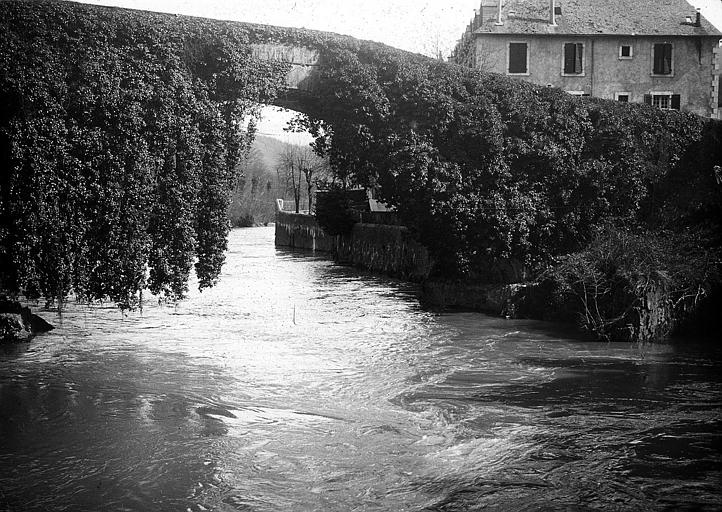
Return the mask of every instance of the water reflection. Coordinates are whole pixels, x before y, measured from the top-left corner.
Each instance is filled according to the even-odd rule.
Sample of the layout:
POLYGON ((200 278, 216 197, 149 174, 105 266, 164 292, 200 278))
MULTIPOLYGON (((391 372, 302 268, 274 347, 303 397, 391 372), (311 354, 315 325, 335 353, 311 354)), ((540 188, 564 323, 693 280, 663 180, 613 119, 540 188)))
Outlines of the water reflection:
POLYGON ((27 345, 3 350, 0 362, 0 510, 317 510, 630 509, 719 509, 722 505, 720 490, 720 353, 708 349, 587 343, 549 324, 492 318, 472 313, 433 313, 419 307, 415 286, 337 266, 318 257, 273 249, 271 229, 234 230, 220 285, 174 306, 147 305, 142 314, 121 315, 115 308, 71 306, 57 329, 27 345))

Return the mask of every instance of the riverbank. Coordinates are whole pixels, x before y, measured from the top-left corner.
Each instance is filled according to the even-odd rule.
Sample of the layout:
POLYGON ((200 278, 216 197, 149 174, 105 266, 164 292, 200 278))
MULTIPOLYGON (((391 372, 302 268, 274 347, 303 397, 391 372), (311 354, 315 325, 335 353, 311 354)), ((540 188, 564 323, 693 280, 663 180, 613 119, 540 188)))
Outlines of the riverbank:
POLYGON ((638 267, 623 275, 600 275, 588 264, 571 268, 569 263, 533 281, 524 278, 525 272, 513 264, 493 272, 495 278, 489 282, 479 280, 430 278, 433 265, 428 249, 416 242, 406 227, 364 223, 357 223, 347 235, 328 236, 311 215, 276 212, 275 245, 326 253, 335 261, 416 282, 422 283, 422 301, 427 305, 438 308, 453 308, 483 312, 508 318, 525 318, 575 324, 603 341, 660 342, 679 332, 701 334, 698 326, 711 326, 710 330, 719 329, 719 322, 714 326, 707 302, 719 301, 718 297, 685 297, 675 300, 667 279, 654 268, 646 276, 638 267))
POLYGON ((472 283, 467 281, 430 279, 433 263, 427 248, 415 241, 406 227, 393 225, 362 223, 356 223, 349 234, 332 236, 325 233, 313 216, 280 211, 276 213, 275 236, 275 245, 312 251, 326 254, 336 262, 351 265, 422 284, 423 301, 432 306, 481 311, 497 315, 503 314, 509 301, 520 288, 520 284, 496 284, 472 283))

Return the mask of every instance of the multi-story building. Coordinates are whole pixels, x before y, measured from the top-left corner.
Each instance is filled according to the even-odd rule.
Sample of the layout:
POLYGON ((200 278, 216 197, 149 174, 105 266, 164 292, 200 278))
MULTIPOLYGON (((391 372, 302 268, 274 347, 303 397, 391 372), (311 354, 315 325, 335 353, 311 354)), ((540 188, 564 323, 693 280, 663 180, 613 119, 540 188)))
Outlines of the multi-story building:
POLYGON ((542 85, 558 87, 572 94, 585 95, 630 102, 645 102, 662 108, 690 111, 706 117, 721 118, 722 98, 720 91, 721 33, 685 0, 483 0, 479 9, 449 59, 459 64, 526 80, 542 85))

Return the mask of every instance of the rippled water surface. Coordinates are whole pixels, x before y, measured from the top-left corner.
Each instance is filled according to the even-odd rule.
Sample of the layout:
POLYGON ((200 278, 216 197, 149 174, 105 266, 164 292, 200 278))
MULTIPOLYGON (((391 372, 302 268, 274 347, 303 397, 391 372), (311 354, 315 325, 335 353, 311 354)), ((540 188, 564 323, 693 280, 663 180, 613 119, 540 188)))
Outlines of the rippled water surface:
POLYGON ((340 266, 310 255, 274 249, 272 227, 232 231, 226 265, 218 286, 201 294, 192 290, 188 299, 176 306, 147 305, 142 312, 124 316, 112 307, 70 306, 61 319, 45 313, 58 329, 27 344, 0 350, 0 510, 167 510, 171 511, 380 510, 719 510, 722 506, 720 442, 722 438, 722 377, 719 349, 692 344, 657 346, 588 343, 540 322, 506 320, 473 313, 434 314, 419 307, 414 286, 340 266))

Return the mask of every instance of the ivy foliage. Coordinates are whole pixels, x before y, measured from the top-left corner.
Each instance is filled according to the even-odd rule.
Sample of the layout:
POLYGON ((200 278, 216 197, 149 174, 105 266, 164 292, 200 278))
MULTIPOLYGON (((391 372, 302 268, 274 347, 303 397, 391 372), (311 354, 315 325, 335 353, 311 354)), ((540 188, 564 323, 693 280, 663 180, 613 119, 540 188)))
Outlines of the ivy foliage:
POLYGON ((649 106, 575 97, 558 90, 363 43, 357 49, 326 47, 318 96, 324 99, 305 123, 317 137, 315 148, 328 156, 342 182, 375 188, 380 199, 395 207, 403 222, 415 230, 420 241, 432 250, 438 275, 493 279, 500 267, 516 261, 529 269, 542 269, 561 255, 581 250, 592 241, 596 229, 614 219, 620 225, 643 225, 652 229, 683 230, 700 222, 721 228, 722 187, 716 185, 713 165, 722 163, 720 124, 689 113, 665 111, 649 106))
POLYGON ((0 291, 63 302, 71 291, 82 300, 112 300, 124 309, 136 306, 144 289, 174 300, 186 293, 188 278, 194 266, 201 290, 214 284, 223 262, 228 230, 227 209, 240 158, 252 143, 253 125, 245 129, 244 120, 259 116, 259 103, 271 101, 284 82, 287 65, 253 59, 247 29, 240 25, 58 2, 10 2, 3 2, 0 37, 0 291))

